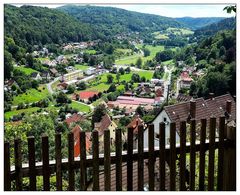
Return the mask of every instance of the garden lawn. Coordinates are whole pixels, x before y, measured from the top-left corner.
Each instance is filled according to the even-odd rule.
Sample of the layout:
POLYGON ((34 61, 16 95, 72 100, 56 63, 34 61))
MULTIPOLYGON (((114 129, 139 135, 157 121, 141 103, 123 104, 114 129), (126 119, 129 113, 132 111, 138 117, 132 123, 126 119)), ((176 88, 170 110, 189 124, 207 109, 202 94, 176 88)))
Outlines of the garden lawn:
POLYGON ((92 55, 96 54, 96 50, 90 49, 86 50, 84 50, 85 53, 92 54, 92 55))
POLYGON ((31 107, 29 108, 17 110, 15 110, 9 111, 4 113, 4 117, 7 119, 10 119, 12 116, 22 114, 20 113, 24 113, 28 114, 26 113, 31 113, 35 112, 41 108, 38 107, 31 107))
POLYGON ((83 104, 79 102, 72 101, 72 103, 68 105, 74 109, 76 109, 81 112, 90 112, 91 111, 90 106, 83 104))
POLYGON ((90 67, 85 65, 76 64, 75 67, 75 68, 79 70, 83 70, 83 71, 88 69, 90 67))
POLYGON ((19 104, 20 103, 31 103, 36 102, 47 97, 49 94, 49 93, 46 86, 44 85, 43 85, 38 88, 38 89, 42 91, 35 90, 37 89, 32 89, 28 90, 24 93, 17 96, 14 96, 13 101, 13 105, 15 106, 19 104))
POLYGON ((39 72, 31 68, 27 68, 22 66, 20 67, 16 67, 16 69, 21 71, 25 73, 26 75, 30 75, 34 72, 39 72))

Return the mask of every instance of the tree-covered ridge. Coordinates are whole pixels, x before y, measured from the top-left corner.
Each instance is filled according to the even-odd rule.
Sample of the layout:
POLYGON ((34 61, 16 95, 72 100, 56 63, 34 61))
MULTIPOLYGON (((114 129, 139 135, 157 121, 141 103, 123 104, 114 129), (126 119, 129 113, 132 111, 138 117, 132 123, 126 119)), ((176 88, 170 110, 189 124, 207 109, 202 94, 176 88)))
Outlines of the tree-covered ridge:
POLYGON ((184 24, 189 28, 195 30, 199 28, 201 28, 211 24, 216 23, 224 19, 223 17, 206 17, 200 18, 202 17, 197 18, 187 17, 183 17, 181 18, 174 18, 178 21, 184 24))
POLYGON ((17 7, 10 5, 5 5, 4 10, 4 30, 5 36, 13 38, 16 44, 22 47, 27 48, 34 45, 43 45, 49 43, 55 43, 57 44, 70 41, 79 41, 92 39, 96 38, 97 34, 89 25, 83 24, 78 21, 74 18, 69 15, 54 9, 44 8, 45 7, 27 6, 17 7))
POLYGON ((236 18, 232 17, 233 18, 227 18, 220 21, 216 23, 211 24, 196 30, 194 34, 194 36, 201 36, 201 37, 205 36, 209 36, 213 35, 222 30, 232 30, 236 28, 236 18))
POLYGON ((82 22, 87 23, 92 25, 100 31, 105 35, 112 35, 123 32, 129 32, 133 31, 142 32, 147 32, 151 31, 152 32, 166 29, 170 27, 180 28, 185 26, 171 18, 156 15, 140 13, 117 8, 108 7, 92 6, 84 6, 66 5, 58 8, 57 9, 69 14, 73 16, 82 22))

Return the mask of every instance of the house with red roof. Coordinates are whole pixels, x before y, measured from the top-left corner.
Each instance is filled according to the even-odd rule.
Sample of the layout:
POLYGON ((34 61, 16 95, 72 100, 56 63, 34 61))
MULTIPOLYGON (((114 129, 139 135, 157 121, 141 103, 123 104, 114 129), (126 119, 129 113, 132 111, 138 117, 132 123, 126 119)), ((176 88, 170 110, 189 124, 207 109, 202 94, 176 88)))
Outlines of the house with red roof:
POLYGON ((85 119, 85 117, 79 114, 74 113, 73 115, 65 119, 65 122, 68 126, 69 128, 71 125, 71 124, 82 121, 86 120, 85 119))
POLYGON ((183 71, 180 76, 179 84, 180 88, 190 88, 191 83, 193 82, 193 79, 190 77, 188 72, 187 71, 183 71))
MULTIPOLYGON (((80 155, 80 149, 81 151, 80 144, 80 133, 82 130, 80 126, 78 125, 77 125, 70 131, 73 133, 74 139, 74 157, 79 157, 80 155)), ((86 152, 89 153, 91 149, 92 144, 91 141, 91 132, 87 132, 85 133, 86 137, 86 152)))
POLYGON ((78 94, 73 94, 72 99, 75 100, 80 99, 86 102, 90 99, 88 98, 91 98, 95 96, 96 95, 98 95, 98 92, 94 91, 83 91, 78 94))

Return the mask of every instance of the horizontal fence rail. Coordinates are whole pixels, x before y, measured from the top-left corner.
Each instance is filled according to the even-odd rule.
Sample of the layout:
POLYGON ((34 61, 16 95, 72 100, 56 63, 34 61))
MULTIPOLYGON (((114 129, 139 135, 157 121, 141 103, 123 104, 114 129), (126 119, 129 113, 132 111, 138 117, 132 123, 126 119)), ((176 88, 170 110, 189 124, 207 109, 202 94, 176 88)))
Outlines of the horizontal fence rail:
POLYGON ((133 128, 128 128, 126 151, 122 151, 123 147, 122 134, 121 129, 116 129, 115 140, 115 152, 111 152, 110 141, 110 130, 105 130, 103 139, 104 153, 99 153, 99 135, 97 130, 92 132, 92 155, 86 155, 86 136, 85 132, 80 132, 79 136, 80 142, 80 156, 74 158, 74 146, 75 142, 73 133, 68 133, 68 158, 63 160, 61 150, 62 142, 61 133, 55 134, 55 160, 49 160, 49 141, 47 135, 43 135, 41 148, 42 154, 42 162, 35 162, 35 137, 28 137, 28 163, 22 164, 22 144, 20 139, 14 140, 14 165, 10 166, 10 154, 11 148, 9 142, 5 142, 4 147, 4 190, 7 191, 15 190, 19 191, 23 190, 23 178, 29 178, 29 190, 36 191, 36 176, 43 176, 43 191, 50 191, 50 178, 53 173, 56 177, 56 190, 60 191, 63 190, 63 177, 67 171, 68 185, 67 191, 75 191, 75 183, 79 182, 80 190, 92 190, 96 191, 103 190, 107 191, 112 190, 111 182, 114 182, 114 189, 118 191, 125 190, 131 191, 136 190, 142 191, 143 190, 169 190, 173 191, 178 190, 207 190, 211 191, 216 190, 236 190, 236 127, 231 127, 227 128, 224 117, 220 117, 218 121, 212 117, 208 122, 205 118, 201 120, 200 136, 198 141, 196 134, 196 127, 197 121, 191 120, 189 129, 187 129, 186 122, 182 121, 180 124, 180 142, 176 144, 176 123, 170 123, 169 134, 170 145, 165 143, 166 127, 165 123, 160 123, 158 127, 158 132, 154 132, 154 124, 150 124, 146 130, 141 124, 138 128, 137 141, 136 149, 134 149, 134 142, 136 138, 133 133, 133 128), (155 133, 159 133, 158 146, 155 143, 155 133), (126 164, 126 178, 123 178, 123 165, 126 164), (136 178, 133 176, 136 174, 133 170, 135 161, 137 164, 136 170, 137 174, 136 178), (148 141, 148 147, 144 148, 145 135, 148 141), (199 164, 196 164, 197 152, 199 155, 199 164), (147 176, 144 172, 144 165, 147 165, 147 176), (103 183, 100 180, 100 174, 104 174, 103 183), (76 180, 76 174, 80 175, 80 181, 76 180), (215 159, 218 159, 217 168, 215 168, 215 159), (216 138, 216 127, 218 127, 218 138, 216 138), (123 190, 123 183, 128 183, 123 190), (90 173, 87 171, 90 167, 92 171, 90 173), (11 186, 14 181, 15 189, 11 186), (114 169, 114 176, 110 175, 114 169), (187 141, 187 137, 190 137, 190 141, 187 141), (199 177, 196 181, 196 173, 199 177), (145 183, 145 177, 149 179, 145 183), (217 152, 218 158, 214 157, 217 152), (206 176, 206 166, 208 169, 206 176), (213 175, 217 171, 217 176, 213 175), (168 174, 169 179, 165 179, 168 174), (169 187, 166 187, 169 181, 169 187))

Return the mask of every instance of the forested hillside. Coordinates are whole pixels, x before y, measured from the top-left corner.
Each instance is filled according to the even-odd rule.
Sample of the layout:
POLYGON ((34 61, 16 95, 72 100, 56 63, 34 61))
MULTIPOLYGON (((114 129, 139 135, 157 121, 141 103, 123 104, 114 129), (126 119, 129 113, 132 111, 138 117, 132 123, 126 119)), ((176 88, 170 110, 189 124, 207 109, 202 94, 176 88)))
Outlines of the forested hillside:
POLYGON ((97 39, 97 32, 92 29, 89 25, 83 24, 78 21, 74 18, 69 15, 54 9, 32 6, 27 6, 17 7, 10 5, 5 5, 4 10, 4 30, 5 36, 9 37, 14 39, 15 43, 19 46, 26 48, 32 47, 34 45, 42 45, 51 43, 55 43, 57 44, 69 41, 79 41, 93 39, 97 39))
POLYGON ((167 29, 167 28, 171 27, 180 28, 185 26, 171 18, 156 15, 140 13, 117 8, 108 7, 88 6, 83 6, 67 5, 57 8, 57 9, 69 14, 75 17, 81 22, 87 23, 93 25, 97 30, 105 35, 114 35, 118 33, 136 31, 141 33, 148 34, 149 32, 153 32, 167 29))
POLYGON ((183 17, 181 18, 176 18, 174 19, 184 24, 189 28, 193 30, 195 30, 199 28, 201 28, 208 25, 219 22, 220 21, 225 18, 221 17, 209 17, 197 18, 187 17, 183 17))

